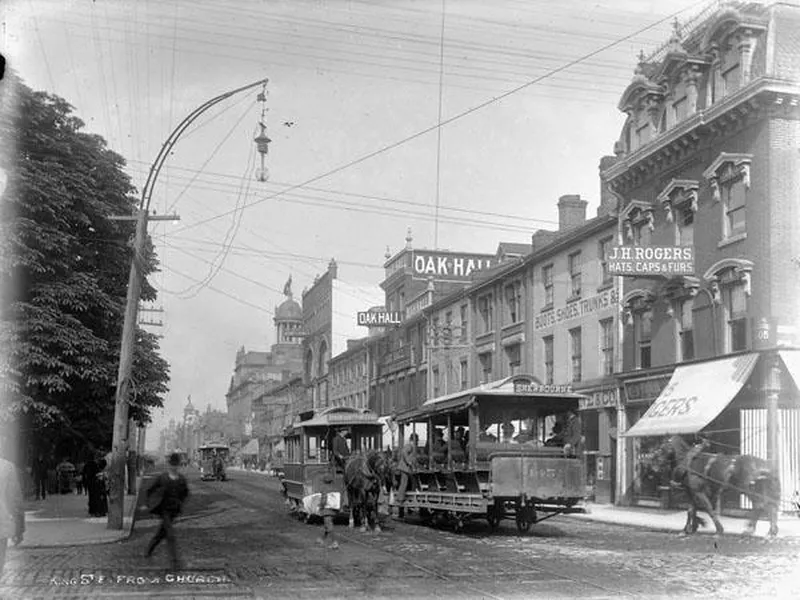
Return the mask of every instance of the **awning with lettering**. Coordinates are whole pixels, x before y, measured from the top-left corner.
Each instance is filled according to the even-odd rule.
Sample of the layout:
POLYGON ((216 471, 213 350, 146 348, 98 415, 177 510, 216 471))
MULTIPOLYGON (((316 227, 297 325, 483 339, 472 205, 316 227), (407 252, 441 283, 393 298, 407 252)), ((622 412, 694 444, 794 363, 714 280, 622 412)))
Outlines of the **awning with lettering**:
POLYGON ((751 353, 729 358, 719 359, 703 363, 677 366, 667 386, 643 416, 622 436, 629 437, 656 436, 697 433, 714 420, 736 396, 753 371, 759 355, 755 353, 751 353))
POLYGON ((780 351, 779 355, 790 375, 798 387, 800 387, 800 351, 780 351))

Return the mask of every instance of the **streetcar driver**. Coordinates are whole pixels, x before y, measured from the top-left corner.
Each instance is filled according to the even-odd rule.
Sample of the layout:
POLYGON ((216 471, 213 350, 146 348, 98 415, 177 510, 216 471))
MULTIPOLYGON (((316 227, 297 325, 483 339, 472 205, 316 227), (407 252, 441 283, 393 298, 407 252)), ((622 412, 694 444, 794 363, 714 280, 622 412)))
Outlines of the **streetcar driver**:
POLYGON ((335 429, 331 444, 331 454, 336 469, 344 473, 347 458, 350 456, 350 450, 344 437, 341 430, 335 429))

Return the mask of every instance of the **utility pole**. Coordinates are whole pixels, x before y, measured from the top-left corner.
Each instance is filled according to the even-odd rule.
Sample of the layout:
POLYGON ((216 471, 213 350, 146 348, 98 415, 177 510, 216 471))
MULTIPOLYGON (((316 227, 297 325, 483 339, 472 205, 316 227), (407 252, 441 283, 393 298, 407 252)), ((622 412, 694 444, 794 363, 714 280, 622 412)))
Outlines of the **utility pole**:
POLYGON ((125 486, 125 469, 128 462, 128 437, 135 429, 129 421, 129 397, 135 345, 135 338, 138 308, 144 269, 144 252, 147 224, 149 220, 157 221, 178 220, 178 216, 170 215, 148 216, 147 211, 141 208, 136 216, 110 216, 111 220, 125 221, 136 220, 136 229, 133 247, 133 257, 130 270, 122 337, 115 403, 111 464, 109 468, 109 510, 108 529, 123 529, 123 501, 125 486))
MULTIPOLYGON (((219 95, 203 103, 182 120, 165 141, 149 171, 142 193, 138 214, 133 217, 115 217, 120 220, 137 220, 133 259, 130 271, 122 339, 115 403, 112 450, 112 462, 110 466, 108 529, 123 529, 125 469, 128 446, 128 408, 138 307, 140 295, 143 264, 142 260, 148 220, 176 220, 176 216, 161 216, 149 215, 151 197, 154 186, 163 165, 180 137, 199 116, 217 104, 241 92, 260 86, 266 86, 269 80, 265 78, 219 95)), ((270 140, 260 139, 259 151, 265 150, 270 140)))

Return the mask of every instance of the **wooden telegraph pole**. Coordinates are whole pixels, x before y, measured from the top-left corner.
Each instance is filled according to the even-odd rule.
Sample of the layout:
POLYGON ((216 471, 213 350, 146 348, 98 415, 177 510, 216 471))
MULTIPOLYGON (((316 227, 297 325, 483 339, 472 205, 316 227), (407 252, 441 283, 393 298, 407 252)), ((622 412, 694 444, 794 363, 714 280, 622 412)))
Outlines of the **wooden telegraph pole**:
MULTIPOLYGON (((217 96, 199 106, 182 120, 165 141, 149 171, 142 193, 138 214, 132 217, 111 217, 120 220, 137 220, 133 258, 130 271, 122 339, 115 403, 112 450, 112 463, 109 468, 109 500, 108 529, 123 529, 125 470, 128 446, 128 431, 135 429, 128 426, 128 408, 137 318, 143 271, 143 254, 148 220, 176 220, 176 216, 161 216, 149 215, 150 200, 155 183, 162 167, 179 138, 199 116, 217 104, 234 95, 258 86, 266 86, 269 79, 261 79, 255 82, 217 96)), ((269 141, 262 126, 262 135, 256 141, 265 155, 269 141)))
POLYGON ((109 468, 109 498, 108 529, 123 529, 123 500, 125 488, 125 470, 127 462, 128 437, 135 429, 130 426, 128 417, 131 377, 135 345, 135 338, 138 308, 144 269, 144 252, 147 224, 149 220, 157 221, 178 220, 176 215, 148 215, 146 210, 140 209, 137 216, 111 216, 110 220, 136 220, 136 230, 133 247, 134 253, 130 269, 123 328, 115 403, 111 464, 109 468))

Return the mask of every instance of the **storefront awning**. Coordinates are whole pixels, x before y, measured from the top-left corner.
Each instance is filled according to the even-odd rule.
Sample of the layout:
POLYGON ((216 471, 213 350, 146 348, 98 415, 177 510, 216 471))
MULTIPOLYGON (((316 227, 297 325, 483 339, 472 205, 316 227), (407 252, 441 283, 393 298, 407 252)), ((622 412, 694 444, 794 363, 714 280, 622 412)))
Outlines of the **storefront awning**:
POLYGON ((780 351, 779 354, 781 359, 797 386, 800 387, 800 351, 780 351))
POLYGON ((656 436, 697 433, 713 421, 735 397, 750 376, 758 359, 757 352, 698 364, 677 366, 667 386, 637 423, 622 436, 629 437, 656 436))

